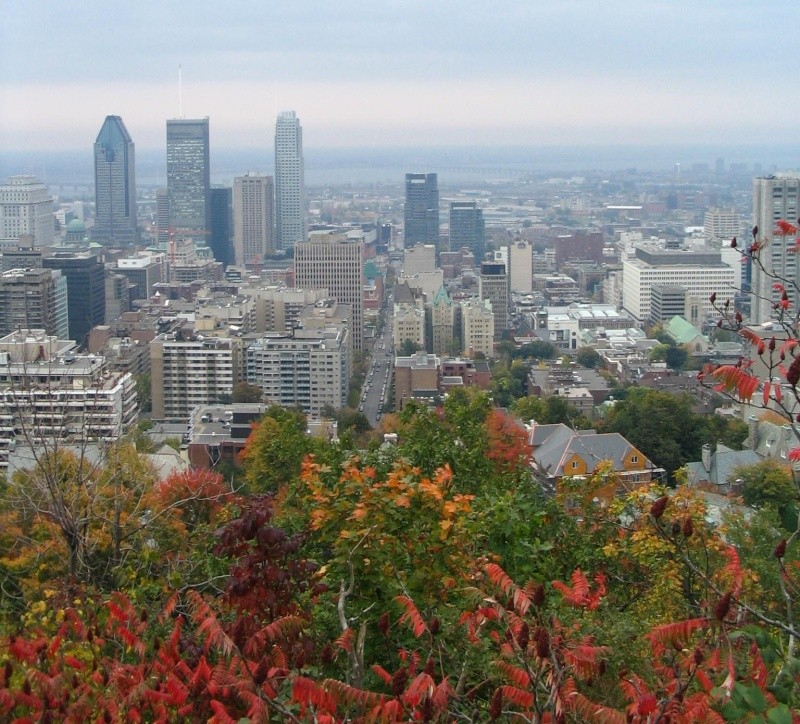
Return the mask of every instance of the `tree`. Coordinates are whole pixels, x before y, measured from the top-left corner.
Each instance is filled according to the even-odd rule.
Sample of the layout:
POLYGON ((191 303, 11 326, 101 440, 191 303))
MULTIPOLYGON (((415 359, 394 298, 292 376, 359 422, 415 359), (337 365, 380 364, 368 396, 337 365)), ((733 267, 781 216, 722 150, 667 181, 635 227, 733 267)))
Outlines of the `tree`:
POLYGON ((798 495, 791 468, 787 465, 774 460, 767 459, 752 465, 737 467, 731 474, 731 479, 741 481, 743 498, 747 504, 756 507, 760 507, 770 504, 782 509, 789 504, 798 501, 798 495))
POLYGON ((585 367, 592 369, 596 368, 602 361, 602 358, 598 352, 592 347, 581 347, 576 354, 576 361, 585 367))
POLYGON ((404 339, 400 345, 398 352, 398 356, 408 357, 413 355, 421 349, 420 345, 416 342, 408 338, 404 339))
POLYGON ((258 386, 243 381, 234 385, 232 392, 232 403, 256 403, 261 402, 263 395, 262 389, 258 386))

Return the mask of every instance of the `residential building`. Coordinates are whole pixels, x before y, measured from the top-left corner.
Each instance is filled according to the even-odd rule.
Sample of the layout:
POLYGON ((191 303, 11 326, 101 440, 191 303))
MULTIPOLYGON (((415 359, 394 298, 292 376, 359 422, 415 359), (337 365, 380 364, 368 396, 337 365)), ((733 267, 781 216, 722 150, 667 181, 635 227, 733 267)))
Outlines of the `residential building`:
MULTIPOLYGON (((560 487, 563 477, 585 477, 591 475, 604 464, 608 464, 611 475, 609 495, 613 495, 619 490, 646 483, 663 476, 665 470, 655 467, 653 463, 619 433, 607 433, 599 434, 593 430, 574 430, 562 424, 543 425, 531 423, 528 441, 532 448, 532 466, 537 476, 542 479, 549 492, 561 493, 560 487)), ((572 501, 567 501, 572 508, 572 501)))
POLYGON ((417 350, 424 350, 426 346, 425 341, 425 314, 424 307, 420 304, 401 304, 395 303, 392 318, 392 328, 394 351, 398 352, 408 343, 413 344, 417 350))
MULTIPOLYGON (((777 221, 784 220, 795 225, 800 214, 800 177, 784 175, 755 178, 753 182, 753 223, 758 229, 757 239, 767 241, 758 254, 758 263, 752 265, 751 323, 761 324, 775 317, 778 313, 772 306, 780 300, 782 292, 772 287, 776 281, 785 288, 791 309, 796 310, 800 301, 796 288, 800 281, 800 254, 796 253, 795 235, 780 235, 775 233, 777 221)), ((745 239, 743 245, 751 243, 752 239, 745 239)))
POLYGON ((739 467, 754 465, 765 459, 761 454, 751 449, 734 450, 720 443, 716 443, 713 447, 707 443, 702 446, 701 453, 701 460, 686 463, 687 484, 693 486, 702 485, 722 494, 742 494, 742 480, 737 479, 735 472, 739 467))
POLYGON ((234 385, 243 379, 243 343, 240 337, 191 335, 186 338, 179 335, 163 334, 157 336, 150 344, 151 370, 152 416, 155 420, 187 420, 195 406, 217 403, 230 398, 234 385))
POLYGON ((533 291, 533 249, 532 244, 528 241, 517 239, 509 245, 510 285, 511 292, 517 292, 525 293, 533 291))
POLYGON ((211 228, 210 207, 210 167, 209 118, 200 119, 172 119, 167 121, 167 184, 169 200, 170 227, 181 229, 199 240, 204 241, 211 228))
POLYGON ((707 209, 704 215, 704 233, 708 238, 718 242, 724 241, 729 242, 732 238, 741 236, 743 229, 743 221, 741 216, 733 209, 715 208, 707 209))
POLYGON ((495 339, 500 339, 509 327, 509 308, 510 304, 509 281, 506 264, 491 262, 483 262, 481 266, 479 281, 479 296, 481 300, 490 300, 494 319, 494 329, 495 339))
POLYGON ((451 201, 449 212, 449 251, 456 251, 467 247, 478 262, 483 261, 485 253, 485 224, 482 209, 478 208, 477 201, 451 201))
POLYGON ((4 272, 0 276, 0 336, 8 335, 19 329, 41 329, 47 334, 62 340, 69 339, 68 312, 68 296, 67 281, 60 271, 40 268, 16 269, 4 272))
POLYGON ((430 313, 430 333, 429 338, 430 344, 425 348, 437 355, 444 356, 453 353, 455 338, 455 306, 443 285, 428 306, 430 313))
POLYGON ((394 361, 395 410, 402 410, 407 401, 415 397, 438 397, 439 392, 440 361, 437 356, 424 351, 420 351, 408 357, 396 357, 394 361))
POLYGON ((212 186, 210 192, 211 216, 211 225, 209 243, 214 259, 226 266, 234 262, 233 244, 233 191, 231 187, 221 186, 212 186))
POLYGON ((493 357, 494 348, 495 322, 491 301, 487 299, 482 301, 472 299, 461 302, 461 337, 464 354, 470 357, 481 354, 487 358, 493 357))
POLYGON ((105 278, 105 268, 100 257, 92 251, 58 251, 51 255, 43 257, 42 264, 44 268, 60 270, 67 280, 68 296, 69 337, 82 347, 86 344, 89 332, 93 326, 105 323, 105 303, 106 299, 105 278))
POLYGON ((284 111, 277 116, 275 135, 275 204, 276 226, 275 246, 279 250, 289 250, 306 237, 304 167, 302 136, 302 129, 294 111, 284 111))
POLYGON ((75 342, 47 335, 45 331, 22 329, 0 338, 0 469, 7 467, 9 454, 14 447, 22 445, 33 448, 39 446, 74 445, 92 441, 115 442, 132 428, 137 418, 136 386, 132 374, 110 371, 103 356, 75 354, 75 342))
POLYGON ((269 333, 253 341, 246 350, 246 382, 262 388, 264 401, 287 407, 298 407, 313 418, 320 418, 324 407, 339 409, 347 405, 350 369, 348 331, 345 326, 334 325, 313 329, 296 329, 289 333, 269 333))
POLYGON ((439 250, 439 202, 438 179, 436 173, 406 173, 405 179, 404 232, 404 248, 409 248, 418 244, 430 244, 439 250))
POLYGON ((274 331, 279 332, 289 331, 299 325, 300 317, 309 304, 315 304, 329 297, 327 289, 313 289, 289 288, 282 286, 260 286, 254 287, 242 285, 238 287, 240 292, 252 297, 254 301, 255 317, 255 331, 260 332, 274 331))
POLYGON ((105 120, 94 144, 95 204, 95 223, 92 229, 92 239, 108 246, 135 246, 138 241, 134 143, 120 116, 108 115, 105 120))
POLYGON ((47 187, 33 176, 11 176, 6 183, 0 186, 0 252, 23 245, 20 239, 27 238, 28 246, 49 247, 54 244, 55 234, 55 221, 53 213, 53 200, 47 191, 47 187))
POLYGON ((298 287, 308 289, 328 289, 328 295, 338 303, 348 305, 352 308, 353 322, 353 349, 357 352, 363 348, 363 281, 362 264, 363 254, 362 243, 340 235, 329 234, 327 235, 315 235, 314 240, 304 241, 296 244, 294 255, 295 283, 298 287))
POLYGON ((719 317, 710 300, 712 294, 716 295, 716 303, 719 308, 727 301, 732 302, 736 291, 734 286, 735 270, 722 262, 719 251, 652 251, 636 247, 634 257, 623 261, 623 308, 643 323, 651 317, 652 286, 682 286, 697 304, 700 323, 719 317))
POLYGON ((260 265, 266 257, 274 252, 273 180, 271 176, 246 174, 248 175, 234 177, 233 199, 234 256, 236 265, 260 265))

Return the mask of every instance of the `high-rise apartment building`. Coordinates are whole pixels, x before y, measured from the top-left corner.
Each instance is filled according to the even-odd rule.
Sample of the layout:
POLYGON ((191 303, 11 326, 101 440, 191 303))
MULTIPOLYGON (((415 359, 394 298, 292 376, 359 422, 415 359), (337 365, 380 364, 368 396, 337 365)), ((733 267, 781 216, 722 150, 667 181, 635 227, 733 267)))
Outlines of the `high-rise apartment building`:
POLYGON ((210 169, 209 118, 200 119, 172 119, 167 121, 167 185, 169 197, 170 226, 190 230, 196 234, 198 239, 207 242, 205 236, 210 230, 210 169))
POLYGON ((743 228, 742 217, 733 209, 715 208, 707 209, 704 215, 704 234, 711 239, 718 241, 724 241, 729 242, 733 238, 741 235, 743 228))
POLYGON ((506 265, 502 263, 492 262, 484 262, 481 266, 479 281, 479 296, 482 301, 490 300, 494 319, 494 334, 496 339, 500 339, 509 326, 509 308, 510 304, 509 289, 509 282, 506 265))
POLYGON ((21 329, 42 329, 48 334, 63 340, 69 339, 68 319, 68 298, 67 281, 60 271, 40 268, 8 270, 0 275, 0 337, 21 329))
POLYGON ((405 178, 404 235, 404 245, 406 249, 418 244, 433 244, 438 251, 440 246, 439 239, 439 201, 438 178, 436 173, 406 173, 405 178))
POLYGON ((482 209, 478 208, 477 201, 454 201, 450 203, 449 220, 449 245, 451 251, 457 251, 464 247, 468 248, 473 254, 477 264, 484 259, 485 249, 485 227, 482 209))
POLYGON ((275 203, 276 225, 276 246, 278 250, 289 250, 306 237, 305 210, 304 167, 302 141, 302 129, 294 111, 284 111, 277 116, 275 135, 275 203))
POLYGON ((87 343, 89 332, 93 326, 104 324, 106 295, 105 284, 105 268, 100 258, 92 252, 58 252, 53 255, 44 257, 42 261, 43 268, 60 270, 67 280, 68 296, 69 338, 75 341, 81 347, 87 343))
POLYGON ((211 226, 209 240, 209 245, 215 260, 222 263, 226 267, 233 262, 233 201, 232 188, 224 186, 212 186, 210 193, 211 215, 211 226))
POLYGON ((95 201, 95 224, 92 230, 92 238, 105 245, 122 246, 134 246, 138 241, 134 143, 120 116, 108 115, 105 120, 94 145, 95 201))
POLYGON ((353 327, 353 351, 361 351, 363 344, 363 273, 362 269, 363 243, 340 235, 328 235, 315 235, 313 239, 298 243, 295 247, 294 259, 295 263, 295 282, 298 287, 309 289, 328 289, 328 295, 338 303, 350 305, 352 309, 353 327))
POLYGON ((133 373, 113 371, 103 356, 75 354, 75 342, 59 339, 41 330, 22 329, 0 338, 0 469, 7 467, 10 447, 43 441, 50 445, 61 443, 73 444, 94 441, 115 442, 129 431, 136 421, 138 408, 133 373))
POLYGON ((324 407, 328 406, 338 410, 346 405, 350 375, 348 329, 344 324, 312 329, 296 329, 286 333, 270 333, 250 344, 246 351, 246 381, 262 389, 264 401, 287 407, 298 407, 314 418, 319 418, 324 407))
POLYGON ((15 248, 20 245, 20 237, 33 237, 32 244, 38 247, 53 246, 55 225, 53 213, 53 200, 44 184, 37 181, 34 176, 14 176, 9 178, 6 184, 0 185, 0 251, 15 248))
POLYGON ((273 179, 269 176, 248 174, 234 178, 233 198, 234 257, 236 265, 261 264, 266 256, 274 253, 273 179))
POLYGON ((493 356, 495 331, 495 318, 493 313, 491 301, 487 299, 482 301, 471 299, 461 303, 461 336, 464 353, 471 358, 480 353, 489 358, 493 356))
POLYGON ((797 176, 780 175, 753 179, 753 224, 758 227, 758 240, 769 240, 758 254, 758 262, 752 265, 751 323, 762 324, 776 315, 772 305, 780 300, 781 292, 774 289, 773 284, 777 282, 783 285, 789 298, 791 309, 797 309, 799 299, 795 288, 800 281, 800 254, 796 253, 795 235, 781 236, 775 234, 776 222, 784 220, 796 225, 800 210, 800 180, 797 176))
POLYGON ((151 368, 152 418, 163 419, 188 421, 192 410, 197 406, 217 403, 230 398, 234 385, 242 380, 243 362, 243 344, 241 338, 195 336, 189 339, 175 339, 172 335, 164 334, 156 337, 150 344, 151 368))

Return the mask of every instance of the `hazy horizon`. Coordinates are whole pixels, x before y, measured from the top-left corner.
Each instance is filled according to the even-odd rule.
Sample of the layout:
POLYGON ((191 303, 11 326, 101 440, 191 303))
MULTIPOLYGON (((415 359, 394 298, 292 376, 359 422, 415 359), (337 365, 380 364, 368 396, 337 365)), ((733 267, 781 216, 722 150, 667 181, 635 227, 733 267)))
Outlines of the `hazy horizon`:
POLYGON ((495 4, 413 0, 383 2, 300 0, 294 3, 241 0, 234 7, 181 0, 165 3, 143 0, 135 5, 87 0, 74 5, 48 0, 5 0, 0 28, 0 150, 85 148, 91 145, 106 114, 121 115, 139 149, 161 147, 167 117, 211 117, 212 145, 218 149, 271 147, 276 112, 295 109, 303 127, 306 148, 478 146, 514 147, 695 144, 730 146, 763 142, 796 146, 796 119, 800 110, 792 64, 781 60, 779 30, 794 27, 800 14, 796 0, 775 0, 767 11, 755 0, 676 0, 540 2, 495 4), (178 66, 182 71, 182 96, 178 91, 178 66))

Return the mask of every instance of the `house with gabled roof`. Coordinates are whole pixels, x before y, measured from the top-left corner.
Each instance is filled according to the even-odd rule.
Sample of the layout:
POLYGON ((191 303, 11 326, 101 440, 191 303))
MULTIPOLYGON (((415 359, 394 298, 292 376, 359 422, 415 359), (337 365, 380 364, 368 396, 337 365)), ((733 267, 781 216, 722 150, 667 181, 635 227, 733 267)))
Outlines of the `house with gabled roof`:
POLYGON ((626 488, 663 478, 664 469, 656 467, 650 460, 619 433, 598 433, 594 430, 574 430, 563 424, 540 425, 532 421, 529 430, 528 441, 532 448, 532 467, 552 493, 556 493, 563 478, 588 477, 605 465, 614 473, 615 488, 626 488))

